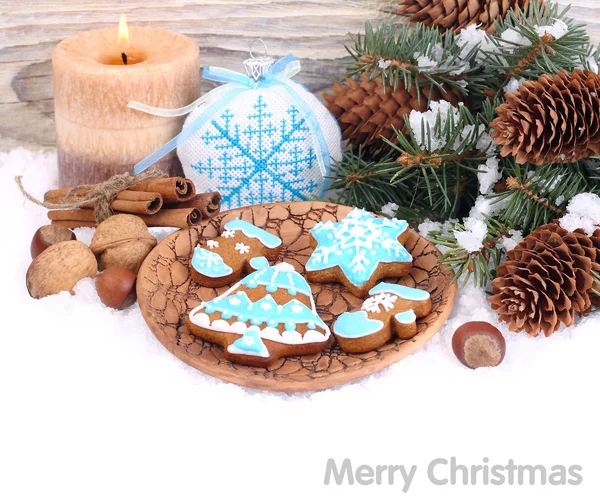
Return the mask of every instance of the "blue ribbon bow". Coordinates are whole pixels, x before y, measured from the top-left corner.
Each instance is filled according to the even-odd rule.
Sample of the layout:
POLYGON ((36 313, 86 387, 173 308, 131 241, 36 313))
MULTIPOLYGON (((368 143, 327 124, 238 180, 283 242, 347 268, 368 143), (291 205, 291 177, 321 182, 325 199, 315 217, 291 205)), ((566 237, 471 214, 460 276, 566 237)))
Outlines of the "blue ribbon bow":
POLYGON ((208 67, 203 70, 202 78, 225 84, 204 95, 188 106, 178 109, 161 109, 133 101, 128 103, 128 107, 154 115, 166 117, 176 117, 188 114, 198 106, 205 103, 209 103, 205 110, 189 124, 184 127, 181 133, 134 166, 134 173, 138 175, 169 153, 184 143, 193 135, 222 108, 249 89, 277 87, 303 115, 306 123, 312 135, 314 150, 322 175, 327 176, 330 171, 330 153, 323 132, 316 116, 310 107, 289 84, 291 77, 297 74, 301 68, 300 62, 292 55, 287 55, 274 63, 262 78, 256 81, 244 74, 217 67, 208 67))

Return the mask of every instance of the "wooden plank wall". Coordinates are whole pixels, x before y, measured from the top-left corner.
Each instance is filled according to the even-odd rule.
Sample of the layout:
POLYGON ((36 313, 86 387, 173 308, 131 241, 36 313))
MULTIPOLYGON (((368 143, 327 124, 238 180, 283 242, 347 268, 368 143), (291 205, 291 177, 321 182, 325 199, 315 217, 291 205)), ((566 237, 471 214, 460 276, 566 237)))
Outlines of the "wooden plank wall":
MULTIPOLYGON (((241 61, 247 57, 247 49, 252 39, 259 37, 266 41, 271 55, 278 56, 291 52, 303 61, 303 70, 298 79, 316 92, 327 88, 343 71, 347 33, 361 31, 365 20, 387 16, 398 3, 393 0, 121 0, 29 0, 0 0, 0 151, 23 145, 29 148, 53 148, 55 143, 54 130, 50 53, 59 41, 75 33, 88 29, 115 26, 121 12, 125 13, 130 24, 160 26, 187 34, 200 45, 202 65, 217 65, 241 70, 241 61)), ((600 0, 573 0, 572 17, 587 23, 594 42, 600 43, 600 0)))

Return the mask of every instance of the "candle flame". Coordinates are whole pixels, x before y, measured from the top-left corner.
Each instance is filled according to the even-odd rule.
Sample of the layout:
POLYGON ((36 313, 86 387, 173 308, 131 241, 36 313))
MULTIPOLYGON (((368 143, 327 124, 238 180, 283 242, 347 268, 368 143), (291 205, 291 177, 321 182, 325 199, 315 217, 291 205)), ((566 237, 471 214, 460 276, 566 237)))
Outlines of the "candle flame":
POLYGON ((121 14, 119 23, 118 34, 118 41, 120 47, 129 47, 129 34, 127 22, 124 14, 121 14))

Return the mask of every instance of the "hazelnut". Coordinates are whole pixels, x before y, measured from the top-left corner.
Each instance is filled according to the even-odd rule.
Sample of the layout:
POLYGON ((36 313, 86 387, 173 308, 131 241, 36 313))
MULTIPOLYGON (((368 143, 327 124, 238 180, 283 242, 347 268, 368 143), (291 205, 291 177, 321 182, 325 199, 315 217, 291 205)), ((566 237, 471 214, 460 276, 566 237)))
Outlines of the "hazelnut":
POLYGON ((27 288, 31 296, 35 298, 40 298, 58 293, 62 291, 72 291, 73 287, 83 278, 92 277, 97 273, 98 265, 95 257, 91 250, 83 243, 71 240, 58 243, 49 247, 34 259, 27 272, 26 279, 27 288))
POLYGON ((479 321, 475 321, 464 324, 458 328, 454 334, 452 340, 452 347, 455 354, 459 361, 464 365, 470 368, 475 369, 481 367, 493 367, 499 365, 504 358, 506 351, 506 346, 505 339, 497 328, 487 322, 479 321))
POLYGON ((96 289, 101 300, 106 306, 116 309, 124 309, 135 303, 136 299, 135 287, 136 281, 136 275, 129 269, 117 267, 109 267, 96 277, 96 289))
POLYGON ((53 225, 46 225, 39 228, 34 235, 31 244, 30 250, 32 259, 34 259, 50 246, 65 241, 76 240, 75 234, 69 229, 53 225))
POLYGON ((104 269, 111 267, 120 267, 129 269, 136 274, 145 258, 157 243, 156 238, 150 234, 144 221, 135 215, 119 214, 110 217, 99 225, 92 239, 91 248, 98 260, 100 267, 104 269))

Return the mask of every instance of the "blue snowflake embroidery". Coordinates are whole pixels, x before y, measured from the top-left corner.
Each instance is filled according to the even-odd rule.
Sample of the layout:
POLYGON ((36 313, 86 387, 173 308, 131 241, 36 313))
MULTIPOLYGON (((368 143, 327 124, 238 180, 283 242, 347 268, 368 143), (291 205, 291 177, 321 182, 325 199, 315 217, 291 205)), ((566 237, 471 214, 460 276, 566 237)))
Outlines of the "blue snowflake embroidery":
POLYGON ((220 115, 211 120, 200 139, 221 154, 200 160, 191 167, 216 182, 214 189, 221 192, 223 208, 228 208, 269 202, 303 200, 314 194, 320 184, 307 175, 317 159, 312 147, 311 134, 301 113, 293 106, 289 106, 284 115, 272 113, 264 96, 260 94, 253 105, 254 111, 238 122, 231 107, 222 111, 220 115))

